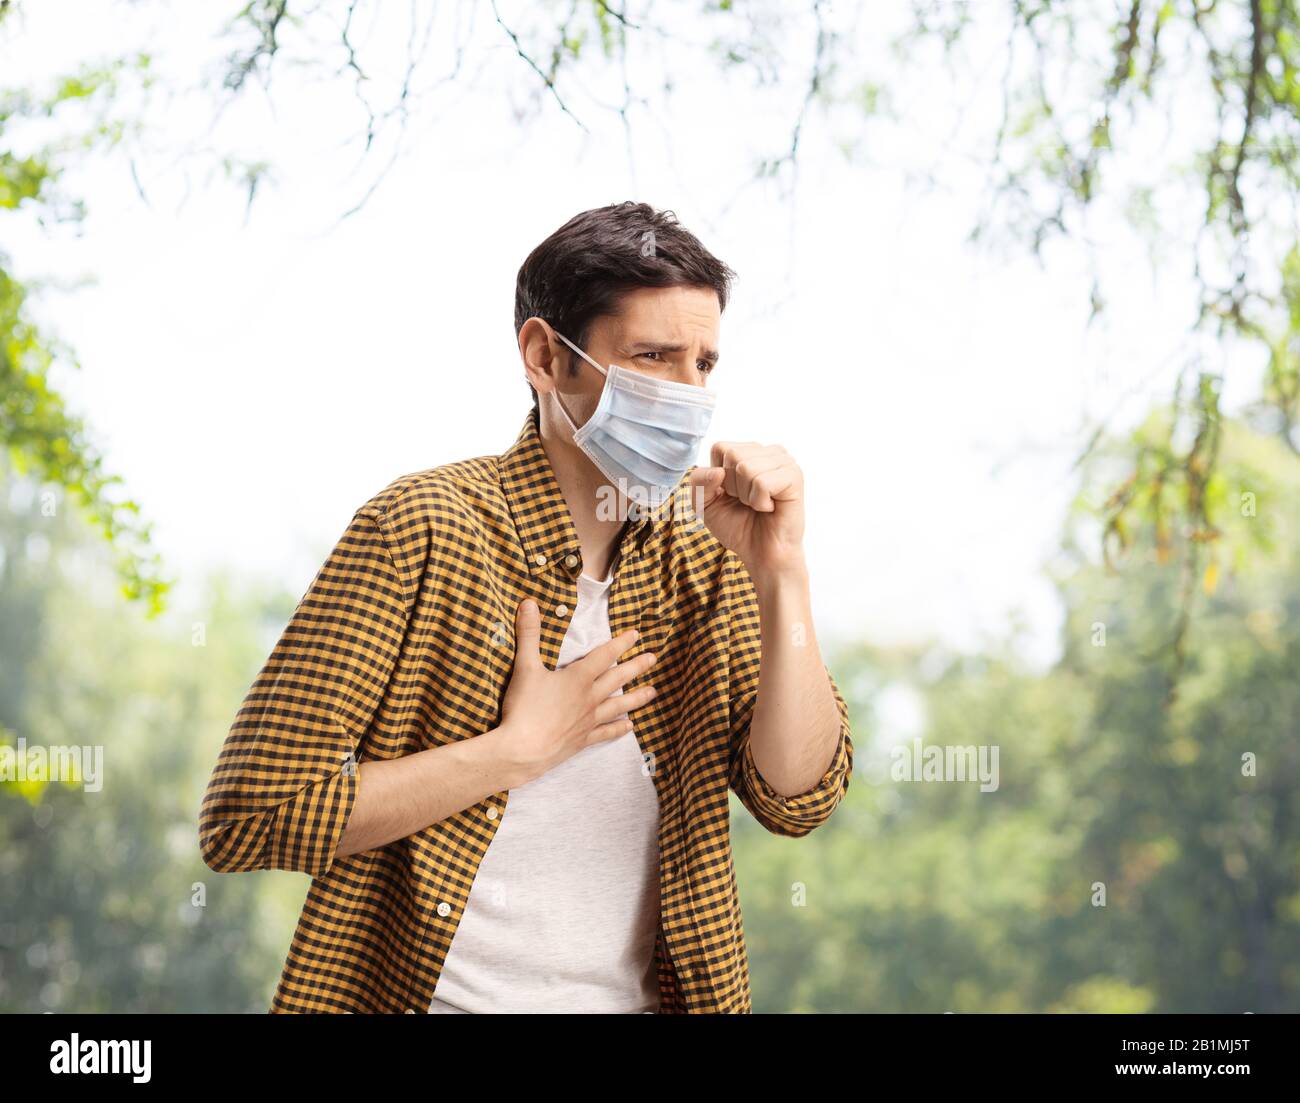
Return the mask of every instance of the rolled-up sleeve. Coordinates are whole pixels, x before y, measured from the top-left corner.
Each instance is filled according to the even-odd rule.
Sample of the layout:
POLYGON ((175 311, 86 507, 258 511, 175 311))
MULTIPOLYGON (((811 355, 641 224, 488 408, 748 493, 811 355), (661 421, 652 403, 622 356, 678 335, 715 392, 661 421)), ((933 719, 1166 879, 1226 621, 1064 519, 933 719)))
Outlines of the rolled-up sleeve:
POLYGON ((220 873, 276 869, 303 872, 317 878, 329 871, 354 806, 358 787, 357 750, 383 699, 405 638, 410 606, 406 587, 388 546, 382 514, 364 506, 359 509, 306 592, 239 709, 208 783, 199 816, 199 848, 208 867, 220 873))
POLYGON ((771 833, 793 837, 805 836, 828 819, 847 791, 852 769, 853 752, 848 706, 831 673, 827 672, 840 717, 839 737, 830 765, 815 785, 800 794, 782 795, 772 788, 759 772, 752 757, 750 730, 757 696, 761 653, 760 619, 756 592, 746 567, 729 551, 723 587, 730 605, 730 787, 756 820, 771 833))

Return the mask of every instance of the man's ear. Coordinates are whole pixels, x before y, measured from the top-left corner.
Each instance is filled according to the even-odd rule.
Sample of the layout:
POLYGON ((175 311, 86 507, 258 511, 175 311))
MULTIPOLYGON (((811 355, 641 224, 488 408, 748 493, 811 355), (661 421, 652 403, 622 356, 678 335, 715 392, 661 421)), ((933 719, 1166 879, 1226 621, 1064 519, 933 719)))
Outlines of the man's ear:
POLYGON ((527 320, 521 328, 518 335, 519 349, 526 377, 539 394, 555 390, 555 382, 563 362, 562 352, 563 346, 547 323, 542 318, 534 317, 527 320))

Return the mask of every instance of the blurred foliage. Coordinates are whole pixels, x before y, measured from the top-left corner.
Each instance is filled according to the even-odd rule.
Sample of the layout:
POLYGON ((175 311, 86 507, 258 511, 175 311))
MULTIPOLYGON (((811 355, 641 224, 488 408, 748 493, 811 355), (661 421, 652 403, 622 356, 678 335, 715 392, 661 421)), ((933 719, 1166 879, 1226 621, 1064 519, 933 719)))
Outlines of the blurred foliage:
MULTIPOLYGON (((71 348, 35 323, 29 310, 28 295, 43 288, 39 282, 20 283, 14 275, 11 258, 0 250, 0 447, 16 470, 66 491, 84 510, 117 555, 117 567, 125 596, 142 600, 151 616, 159 613, 170 581, 163 577, 159 556, 148 553, 152 526, 141 521, 139 503, 121 494, 121 478, 110 473, 83 420, 70 413, 50 374, 56 364, 77 370, 81 366, 71 348)), ((84 204, 62 193, 58 186, 64 168, 100 148, 113 147, 132 128, 129 120, 114 116, 115 98, 125 73, 148 84, 149 56, 142 55, 110 65, 87 68, 78 74, 56 80, 48 93, 41 96, 18 90, 0 90, 0 218, 9 217, 21 206, 36 210, 43 225, 78 224, 85 216, 84 204), (16 155, 10 148, 10 129, 18 122, 51 119, 63 112, 77 112, 71 133, 29 155, 16 155)))
POLYGON ((204 866, 197 847, 196 822, 204 784, 241 697, 294 603, 283 595, 252 592, 220 576, 211 580, 200 612, 172 611, 151 619, 141 604, 123 602, 109 550, 75 510, 48 507, 51 492, 0 467, 0 744, 103 747, 102 789, 93 792, 67 781, 0 784, 0 1011, 266 1011, 307 882, 288 873, 265 878, 219 877, 204 866))
MULTIPOLYGON (((1268 359, 1263 381, 1245 413, 1256 429, 1273 434, 1292 454, 1300 454, 1300 239, 1294 214, 1300 179, 1300 8, 1294 0, 1133 0, 1111 6, 1016 0, 980 7, 915 0, 913 26, 892 45, 897 56, 920 64, 926 45, 938 44, 947 78, 957 87, 972 87, 989 59, 970 43, 986 31, 1002 44, 1001 119, 989 153, 990 211, 970 233, 976 242, 996 228, 1039 255, 1056 236, 1090 241, 1089 220, 1127 221, 1151 246, 1152 269, 1174 257, 1193 273, 1196 291, 1194 330, 1208 337, 1216 360, 1231 348, 1264 350, 1268 359), (1201 224, 1188 227, 1180 218, 1189 205, 1201 212, 1201 224)), ((1141 530, 1170 555, 1170 532, 1176 525, 1197 538, 1180 542, 1184 578, 1206 570, 1205 584, 1212 587, 1220 565, 1213 559, 1202 568, 1201 541, 1219 540, 1222 504, 1215 496, 1219 402, 1225 376, 1198 349, 1180 370, 1163 434, 1139 437, 1107 500, 1105 537, 1124 545, 1141 530)), ((1091 321, 1105 313, 1108 299, 1095 263, 1090 292, 1091 321)), ((1183 632, 1190 620, 1190 585, 1183 586, 1183 632)), ((1171 642, 1182 658, 1182 631, 1171 642)))
POLYGON ((1095 555, 1097 518, 1086 502, 1105 493, 1111 476, 1101 458, 1112 448, 1118 461, 1132 442, 1112 442, 1097 458, 1050 572, 1066 611, 1061 659, 1045 674, 1024 670, 1011 654, 951 655, 928 647, 904 654, 858 648, 831 661, 854 711, 855 774, 844 802, 827 824, 805 840, 774 840, 739 816, 735 820, 736 857, 757 1011, 1300 1012, 1300 516, 1300 464, 1275 440, 1226 422, 1223 443, 1224 519, 1254 552, 1223 562, 1216 587, 1194 589, 1197 604, 1179 691, 1170 701, 1173 661, 1168 645, 1182 615, 1179 577, 1153 541, 1132 540, 1120 571, 1095 555), (977 782, 902 782, 890 780, 891 749, 917 736, 927 745, 999 747, 999 787, 982 793, 977 782), (902 687, 917 700, 924 730, 902 733, 881 727, 879 702, 902 687))

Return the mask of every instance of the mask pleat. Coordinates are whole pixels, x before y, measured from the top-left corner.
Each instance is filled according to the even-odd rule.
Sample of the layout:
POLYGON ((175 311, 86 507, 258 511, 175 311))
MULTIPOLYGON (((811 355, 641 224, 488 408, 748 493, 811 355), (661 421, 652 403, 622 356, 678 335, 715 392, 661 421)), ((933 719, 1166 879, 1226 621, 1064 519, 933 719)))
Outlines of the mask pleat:
POLYGON ((601 434, 617 442, 630 450, 644 454, 647 458, 668 469, 684 469, 694 462, 699 443, 694 439, 664 430, 649 435, 641 423, 628 420, 616 413, 601 425, 601 434))

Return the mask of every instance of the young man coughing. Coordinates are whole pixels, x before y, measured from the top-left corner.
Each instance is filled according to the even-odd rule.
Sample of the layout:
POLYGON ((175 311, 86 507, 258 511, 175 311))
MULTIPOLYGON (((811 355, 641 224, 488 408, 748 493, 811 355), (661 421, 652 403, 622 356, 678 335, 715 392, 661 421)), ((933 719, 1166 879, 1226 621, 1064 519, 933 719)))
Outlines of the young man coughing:
POLYGON ((207 787, 198 828, 203 859, 215 871, 299 870, 313 879, 271 1008, 272 1012, 751 1012, 747 955, 729 839, 729 791, 771 833, 802 837, 828 819, 848 788, 853 758, 847 707, 817 648, 804 550, 804 477, 781 446, 712 441, 708 466, 696 466, 714 406, 709 384, 733 273, 669 214, 628 202, 578 214, 532 252, 518 274, 514 321, 533 404, 512 447, 399 478, 359 509, 308 590, 238 712, 207 787))

